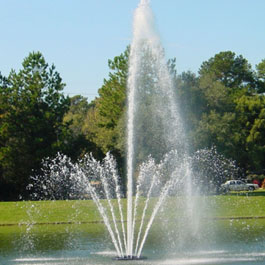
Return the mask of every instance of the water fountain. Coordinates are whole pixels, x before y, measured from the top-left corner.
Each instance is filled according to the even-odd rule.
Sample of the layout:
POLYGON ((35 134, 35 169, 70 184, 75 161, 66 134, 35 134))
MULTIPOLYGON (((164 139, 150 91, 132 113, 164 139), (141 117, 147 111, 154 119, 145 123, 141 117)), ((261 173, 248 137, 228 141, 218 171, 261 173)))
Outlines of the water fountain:
MULTIPOLYGON (((128 88, 127 125, 127 201, 123 195, 120 178, 114 158, 109 152, 103 161, 96 161, 90 153, 86 155, 75 164, 66 156, 59 154, 55 159, 44 161, 44 175, 33 177, 34 199, 52 198, 60 199, 66 189, 72 198, 89 194, 95 203, 115 249, 115 254, 111 251, 102 251, 99 245, 102 240, 91 230, 88 237, 83 231, 76 237, 71 235, 69 240, 63 239, 71 234, 71 228, 67 228, 67 234, 64 230, 55 241, 52 236, 54 228, 49 228, 52 232, 46 234, 46 238, 50 238, 45 248, 50 249, 47 254, 33 252, 33 257, 17 257, 14 253, 11 259, 5 259, 7 264, 118 264, 112 260, 115 255, 121 264, 126 264, 133 259, 136 264, 240 264, 252 264, 259 261, 263 264, 265 255, 262 249, 265 237, 254 235, 248 245, 249 236, 244 242, 234 241, 241 227, 251 232, 251 222, 258 227, 259 222, 250 221, 224 220, 226 229, 219 233, 216 238, 224 238, 220 246, 214 237, 212 226, 214 226, 211 217, 205 218, 203 199, 198 197, 193 184, 199 185, 193 177, 193 170, 196 169, 196 176, 200 175, 195 163, 200 164, 201 157, 207 160, 206 168, 213 164, 216 168, 211 172, 218 175, 223 169, 215 150, 202 150, 193 156, 188 156, 184 130, 176 102, 174 89, 159 36, 155 28, 154 18, 148 0, 141 0, 134 14, 133 33, 133 38, 130 49, 128 88), (163 248, 162 237, 156 235, 155 244, 147 241, 151 229, 160 213, 163 219, 156 228, 163 225, 167 227, 166 237, 177 239, 172 241, 163 248), (69 249, 61 255, 54 251, 64 240, 71 243, 69 249), (75 240, 83 246, 75 252, 73 247, 75 240), (145 245, 149 248, 143 253, 149 257, 146 262, 141 255, 145 245), (166 219, 163 215, 163 206, 169 197, 168 207, 165 211, 166 219), (185 202, 180 206, 171 199, 175 197, 185 202), (235 226, 237 232, 230 233, 227 227, 235 226), (205 225, 200 224, 200 220, 204 221, 205 225), (202 241, 202 234, 206 240, 202 241), (254 251, 249 250, 250 245, 254 251)), ((23 237, 20 245, 16 239, 14 244, 25 246, 25 242, 29 242, 34 250, 40 241, 38 237, 31 234, 30 238, 23 237)), ((103 242, 104 248, 110 249, 114 248, 103 242)), ((234 164, 228 161, 225 165, 234 168, 234 164)), ((35 229, 32 223, 26 230, 35 229)), ((0 252, 2 242, 0 236, 0 252)), ((200 173, 205 176, 206 171, 200 173)), ((205 205, 212 208, 216 206, 205 205)), ((65 229, 61 227, 55 230, 65 229)))
MULTIPOLYGON (((137 167, 141 168, 141 163, 148 158, 148 155, 160 159, 171 151, 183 146, 183 135, 174 97, 172 81, 167 67, 159 36, 155 29, 153 16, 148 0, 142 0, 135 12, 133 28, 133 40, 131 45, 129 63, 128 94, 127 157, 127 238, 126 258, 135 256, 139 259, 144 242, 157 211, 165 198, 170 187, 177 179, 176 167, 170 168, 169 179, 163 186, 157 206, 155 207, 142 242, 138 251, 137 250, 140 233, 136 243, 135 254, 133 251, 135 221, 133 218, 136 214, 139 189, 136 193, 134 205, 133 204, 133 185, 134 173, 137 167)), ((148 194, 150 196, 155 179, 162 176, 153 172, 153 177, 148 194)), ((139 171, 137 187, 141 186, 141 170, 139 171)), ((176 153, 173 154, 174 159, 178 159, 176 153)), ((141 224, 139 234, 141 231, 142 226, 141 224)))
MULTIPOLYGON (((153 15, 148 0, 142 0, 134 13, 133 38, 130 49, 128 86, 127 137, 127 216, 126 221, 127 228, 125 232, 120 190, 117 174, 113 170, 109 177, 105 176, 106 168, 112 168, 112 161, 100 171, 100 180, 103 184, 105 196, 107 198, 113 224, 113 229, 106 214, 107 210, 103 208, 98 199, 98 195, 91 189, 92 196, 98 207, 110 234, 118 255, 118 259, 141 259, 141 253, 148 234, 154 220, 169 191, 173 187, 186 176, 189 168, 188 162, 185 158, 185 143, 183 131, 174 96, 173 86, 159 36, 155 29, 153 15), (117 225, 117 216, 115 216, 110 194, 111 192, 110 182, 115 182, 120 218, 122 225, 120 232, 117 225), (144 185, 146 190, 144 206, 140 215, 138 205, 143 187, 144 185), (155 196, 157 200, 150 214, 150 219, 146 220, 146 212, 150 204, 150 199, 155 196), (136 230, 136 219, 138 215, 140 219, 139 231, 136 230), (136 181, 135 196, 134 195, 134 179, 136 181)), ((107 157, 105 161, 109 161, 113 159, 107 157)))
MULTIPOLYGON (((81 190, 90 194, 96 205, 107 228, 117 253, 117 259, 122 260, 142 259, 141 254, 151 226, 160 208, 171 189, 180 184, 183 179, 192 176, 186 153, 186 147, 182 125, 178 112, 173 85, 158 33, 156 32, 153 14, 148 0, 141 0, 134 14, 133 33, 133 38, 130 49, 128 83, 127 110, 127 215, 125 219, 122 201, 122 196, 119 177, 117 172, 115 160, 109 153, 101 164, 90 155, 86 155, 79 163, 73 164, 64 157, 58 157, 53 165, 48 166, 49 170, 48 174, 51 185, 42 183, 38 177, 34 180, 39 182, 39 187, 46 187, 44 193, 55 189, 51 187, 59 180, 58 175, 69 174, 70 183, 68 189, 70 188, 76 192, 81 190), (99 191, 91 184, 91 180, 100 182, 102 187, 99 191), (116 211, 112 199, 117 198, 118 211, 116 211), (107 199, 107 205, 103 205, 99 198, 107 199), (140 199, 143 206, 140 210, 139 203, 140 199)), ((42 188, 37 192, 43 191, 42 188)))

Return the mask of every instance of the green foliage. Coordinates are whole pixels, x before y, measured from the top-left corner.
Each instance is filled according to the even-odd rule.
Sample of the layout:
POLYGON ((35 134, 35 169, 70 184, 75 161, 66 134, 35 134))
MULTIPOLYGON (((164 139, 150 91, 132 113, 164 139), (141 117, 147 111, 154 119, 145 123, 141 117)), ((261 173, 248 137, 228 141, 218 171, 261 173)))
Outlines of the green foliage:
POLYGON ((244 167, 251 170, 259 171, 264 168, 265 158, 264 154, 265 152, 265 137, 264 139, 265 131, 265 95, 253 95, 251 96, 243 96, 236 101, 237 105, 236 107, 237 117, 237 121, 241 129, 241 135, 247 155, 247 162, 248 167, 244 167))
MULTIPOLYGON (((206 101, 204 97, 199 88, 199 80, 194 73, 190 72, 185 72, 175 77, 175 84, 178 102, 180 106, 180 110, 182 118, 185 122, 186 131, 192 133, 196 127, 201 117, 202 113, 206 111, 207 107, 206 101)), ((188 136, 192 138, 191 135, 188 136)))
POLYGON ((257 72, 257 82, 258 92, 260 93, 264 93, 265 91, 265 59, 264 59, 256 66, 257 72))
POLYGON ((0 99, 1 103, 0 110, 0 157, 1 187, 5 184, 13 188, 13 194, 8 195, 14 198, 20 193, 23 194, 24 189, 32 169, 37 169, 42 158, 53 154, 59 150, 64 143, 67 127, 62 123, 63 117, 69 106, 69 99, 65 97, 61 92, 65 85, 62 80, 54 65, 49 67, 41 53, 32 53, 24 59, 21 69, 17 74, 13 69, 7 78, 1 76, 0 81, 0 99))
POLYGON ((109 79, 104 79, 104 83, 102 87, 98 91, 100 97, 97 103, 97 108, 98 108, 101 119, 98 126, 104 127, 111 130, 116 126, 123 110, 125 106, 126 93, 126 89, 128 70, 128 66, 129 48, 127 48, 125 52, 119 56, 117 56, 112 60, 108 60, 108 65, 112 72, 109 73, 109 79))
POLYGON ((261 80, 265 81, 265 59, 264 59, 255 67, 257 68, 258 78, 263 79, 261 80))
POLYGON ((230 51, 222 52, 217 54, 211 58, 207 61, 203 62, 199 70, 199 75, 204 76, 210 74, 215 76, 215 79, 223 83, 227 87, 237 89, 248 86, 254 86, 254 79, 253 72, 251 66, 248 62, 242 55, 236 56, 236 54, 230 51))
MULTIPOLYGON (((118 149, 121 147, 119 139, 118 125, 125 110, 126 102, 126 90, 128 70, 129 47, 120 56, 116 56, 113 60, 109 60, 108 64, 111 71, 108 79, 104 79, 104 84, 99 90, 99 97, 94 102, 93 106, 89 109, 84 128, 85 133, 89 137, 101 148, 104 153, 111 151, 118 154, 122 151, 118 149)), ((121 130, 124 132, 125 124, 122 124, 121 130)))
POLYGON ((75 97, 70 98, 70 107, 68 111, 64 116, 63 121, 66 123, 68 123, 72 133, 76 136, 80 135, 82 132, 83 123, 88 111, 89 107, 89 103, 88 103, 86 98, 80 95, 73 96, 75 97))
POLYGON ((178 75, 176 85, 184 120, 187 124, 186 128, 189 139, 192 144, 193 150, 197 150, 203 148, 215 145, 219 151, 227 157, 236 160, 239 166, 248 171, 259 171, 264 169, 264 159, 265 155, 264 140, 264 100, 265 98, 263 94, 257 94, 263 92, 264 78, 264 70, 265 60, 257 65, 257 72, 253 71, 247 61, 241 55, 237 56, 232 52, 228 51, 218 53, 207 61, 203 63, 199 71, 199 78, 190 72, 178 75))
POLYGON ((89 104, 86 98, 80 95, 76 95, 70 99, 70 107, 68 111, 64 116, 63 121, 65 125, 69 127, 68 133, 66 139, 67 144, 62 147, 61 151, 69 156, 74 160, 78 159, 78 158, 86 153, 92 152, 96 158, 101 158, 103 155, 100 149, 93 140, 90 134, 87 134, 86 129, 86 121, 89 110, 93 108, 93 104, 89 104))

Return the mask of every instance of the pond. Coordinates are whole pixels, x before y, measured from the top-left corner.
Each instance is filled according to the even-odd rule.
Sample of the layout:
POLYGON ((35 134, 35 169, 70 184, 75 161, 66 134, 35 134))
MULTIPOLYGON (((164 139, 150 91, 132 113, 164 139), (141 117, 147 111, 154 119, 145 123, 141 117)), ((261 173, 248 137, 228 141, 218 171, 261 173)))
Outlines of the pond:
POLYGON ((20 226, 12 226, 0 227, 0 265, 6 265, 13 264, 22 265, 70 265, 137 264, 149 265, 153 264, 176 265, 209 264, 213 265, 222 264, 228 265, 257 264, 265 264, 265 220, 206 220, 201 230, 200 236, 196 240, 191 238, 183 232, 183 226, 181 231, 173 232, 169 229, 163 232, 160 228, 162 224, 155 224, 153 230, 148 239, 144 248, 143 254, 147 259, 136 261, 118 261, 114 260, 116 254, 110 239, 102 224, 50 225, 20 226))

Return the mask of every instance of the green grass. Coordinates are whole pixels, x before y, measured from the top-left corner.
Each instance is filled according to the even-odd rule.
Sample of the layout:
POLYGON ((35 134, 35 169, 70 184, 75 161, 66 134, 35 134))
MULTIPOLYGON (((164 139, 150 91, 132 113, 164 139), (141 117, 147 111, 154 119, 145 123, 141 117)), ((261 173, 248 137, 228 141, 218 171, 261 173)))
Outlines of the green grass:
POLYGON ((235 192, 236 191, 229 192, 230 195, 243 196, 265 196, 265 189, 257 189, 259 190, 255 190, 254 192, 245 191, 235 192))
MULTIPOLYGON (((84 201, 41 201, 33 202, 29 201, 25 202, 0 202, 0 225, 31 223, 53 223, 76 222, 100 222, 101 218, 94 203, 90 200, 84 201)), ((197 205, 205 205, 205 218, 212 218, 217 217, 221 218, 238 217, 254 217, 265 216, 265 196, 242 196, 242 194, 227 194, 229 195, 212 196, 200 197, 196 198, 197 205)), ((185 197, 178 197, 176 198, 169 198, 165 210, 167 217, 172 214, 181 216, 185 207, 185 197)), ((102 200, 103 205, 107 203, 105 200, 102 200)), ((155 204, 155 198, 150 202, 155 204)), ((141 202, 139 208, 144 207, 141 202)), ((126 199, 122 202, 126 205, 126 199)))
POLYGON ((208 198, 211 210, 212 216, 221 217, 254 217, 265 216, 265 197, 261 196, 243 196, 227 195, 225 196, 216 196, 212 201, 210 196, 208 198))
POLYGON ((92 222, 100 219, 99 215, 93 202, 89 200, 85 201, 39 201, 33 202, 29 201, 17 202, 0 202, 0 224, 20 224, 28 222, 45 223, 68 222, 66 221, 79 222, 92 222))

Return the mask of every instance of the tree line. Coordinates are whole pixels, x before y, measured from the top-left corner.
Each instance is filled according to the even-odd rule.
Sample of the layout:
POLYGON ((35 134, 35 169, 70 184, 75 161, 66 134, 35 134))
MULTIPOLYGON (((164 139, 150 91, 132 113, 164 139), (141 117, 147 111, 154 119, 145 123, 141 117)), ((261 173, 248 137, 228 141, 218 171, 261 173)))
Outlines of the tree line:
MULTIPOLYGON (((65 85, 54 65, 49 66, 40 52, 32 52, 23 61, 21 70, 17 72, 12 69, 7 77, 0 74, 0 200, 17 200, 21 196, 27 199, 27 192, 26 187, 29 183, 31 175, 39 172, 42 160, 48 157, 54 157, 59 152, 63 153, 75 160, 90 152, 98 159, 102 159, 109 150, 117 159, 120 171, 123 172, 126 149, 125 145, 126 109, 126 86, 128 74, 129 46, 122 54, 108 61, 110 72, 108 77, 104 79, 102 87, 98 91, 99 96, 89 103, 85 97, 78 95, 71 97, 65 96, 63 92, 65 85)), ((197 74, 189 71, 177 74, 176 59, 169 59, 168 65, 172 78, 177 101, 185 124, 185 129, 192 153, 200 149, 214 147, 225 157, 233 159, 245 174, 264 175, 265 160, 265 58, 253 69, 245 58, 230 51, 225 51, 217 54, 202 64, 197 74)))

